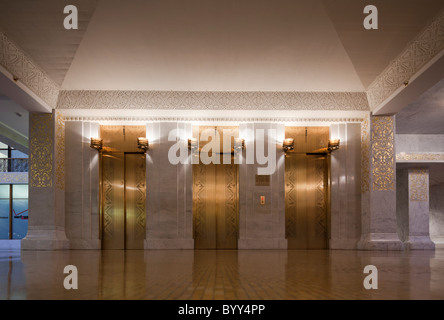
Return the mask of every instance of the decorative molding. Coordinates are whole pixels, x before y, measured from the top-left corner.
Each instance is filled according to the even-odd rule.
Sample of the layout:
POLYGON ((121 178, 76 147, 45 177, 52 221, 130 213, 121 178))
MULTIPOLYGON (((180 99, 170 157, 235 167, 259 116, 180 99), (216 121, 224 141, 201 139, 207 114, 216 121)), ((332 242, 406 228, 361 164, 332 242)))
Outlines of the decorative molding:
POLYGON ((396 161, 399 162, 444 162, 444 153, 400 153, 396 154, 396 161))
POLYGON ((389 65, 372 83, 367 90, 368 101, 372 111, 397 90, 403 86, 406 81, 410 81, 410 78, 439 53, 444 49, 444 9, 420 34, 416 36, 394 61, 392 61, 389 65))
POLYGON ((395 190, 395 165, 394 130, 394 118, 389 116, 378 116, 374 117, 371 117, 371 133, 372 171, 372 187, 374 191, 384 191, 395 190))
POLYGON ((53 187, 53 153, 54 149, 53 136, 53 128, 54 116, 53 114, 35 113, 30 113, 30 146, 29 169, 29 182, 31 187, 53 187))
POLYGON ((370 191, 370 133, 369 120, 370 122, 369 116, 366 116, 361 124, 361 192, 364 193, 370 191))
POLYGON ((425 202, 429 201, 429 174, 428 169, 409 169, 409 197, 410 201, 414 201, 425 202))
POLYGON ((64 116, 63 121, 82 121, 105 122, 112 122, 116 121, 121 122, 219 122, 262 123, 280 123, 305 122, 303 123, 311 122, 315 123, 319 122, 334 123, 360 123, 365 120, 361 118, 299 118, 277 117, 270 118, 268 117, 261 118, 241 117, 179 117, 181 116, 173 117, 109 117, 105 116, 99 117, 89 116, 64 116))
POLYGON ((172 91, 80 91, 61 91, 56 109, 161 109, 184 110, 336 110, 340 111, 349 110, 370 111, 365 92, 220 92, 172 91))
POLYGON ((61 190, 65 190, 65 123, 62 115, 60 112, 56 112, 55 132, 56 146, 56 157, 55 162, 56 186, 61 190))
POLYGON ((7 37, 4 33, 0 32, 0 64, 14 76, 50 106, 55 109, 60 89, 58 85, 50 79, 46 72, 35 63, 15 44, 7 37))
POLYGON ((28 173, 26 172, 4 172, 0 173, 0 184, 28 184, 28 173))

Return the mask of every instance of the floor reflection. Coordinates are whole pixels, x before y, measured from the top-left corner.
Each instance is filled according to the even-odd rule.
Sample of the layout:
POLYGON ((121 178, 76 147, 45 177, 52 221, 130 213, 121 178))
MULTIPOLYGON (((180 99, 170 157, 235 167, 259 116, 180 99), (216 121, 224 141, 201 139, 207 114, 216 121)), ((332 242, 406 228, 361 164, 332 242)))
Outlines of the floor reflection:
POLYGON ((112 250, 108 251, 0 251, 0 299, 119 299, 204 300, 293 299, 444 299, 444 251, 384 252, 344 251, 226 250, 219 251, 209 250, 147 251, 139 250, 129 251, 112 250), (378 269, 378 290, 365 290, 363 286, 365 265, 375 265, 378 269), (62 272, 66 265, 75 265, 78 270, 78 290, 66 290, 62 284, 66 275, 62 272))

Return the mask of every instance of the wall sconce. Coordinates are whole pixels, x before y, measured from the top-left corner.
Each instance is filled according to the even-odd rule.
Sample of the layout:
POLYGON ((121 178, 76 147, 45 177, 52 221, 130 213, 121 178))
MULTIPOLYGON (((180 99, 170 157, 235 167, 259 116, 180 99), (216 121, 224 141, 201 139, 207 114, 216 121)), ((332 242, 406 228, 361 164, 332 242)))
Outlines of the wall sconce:
POLYGON ((188 149, 193 151, 197 149, 198 147, 198 140, 195 138, 192 138, 188 139, 188 149))
POLYGON ((340 139, 330 139, 328 142, 328 151, 331 152, 335 150, 338 150, 340 146, 340 139))
POLYGON ((90 140, 90 147, 99 151, 103 148, 103 140, 99 138, 93 138, 93 136, 90 140))
POLYGON ((238 151, 245 149, 245 140, 241 138, 235 138, 234 141, 234 148, 237 152, 238 151))
POLYGON ((284 152, 287 152, 289 150, 293 150, 294 148, 294 139, 292 138, 286 138, 285 140, 284 138, 283 146, 284 152))
POLYGON ((143 137, 139 137, 138 139, 137 137, 137 144, 138 148, 145 152, 149 149, 149 144, 148 139, 143 137))

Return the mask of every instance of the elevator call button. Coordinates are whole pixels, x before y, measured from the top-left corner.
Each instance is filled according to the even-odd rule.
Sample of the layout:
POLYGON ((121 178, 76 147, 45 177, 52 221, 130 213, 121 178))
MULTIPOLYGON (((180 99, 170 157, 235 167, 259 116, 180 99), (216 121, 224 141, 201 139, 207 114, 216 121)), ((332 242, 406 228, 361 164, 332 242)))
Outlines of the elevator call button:
POLYGON ((260 203, 261 205, 265 205, 265 196, 261 196, 260 199, 260 203))

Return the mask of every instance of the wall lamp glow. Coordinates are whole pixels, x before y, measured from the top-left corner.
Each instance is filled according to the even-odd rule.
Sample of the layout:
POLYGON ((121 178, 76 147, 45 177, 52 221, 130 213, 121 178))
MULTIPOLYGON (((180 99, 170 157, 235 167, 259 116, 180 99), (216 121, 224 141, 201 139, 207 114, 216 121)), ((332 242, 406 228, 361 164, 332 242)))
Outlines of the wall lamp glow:
POLYGON ((234 141, 234 148, 237 152, 238 151, 245 149, 245 140, 241 138, 235 138, 234 141))
POLYGON ((93 136, 90 140, 90 147, 99 151, 103 148, 103 140, 99 138, 93 138, 93 136))
POLYGON ((198 147, 198 142, 197 138, 192 138, 188 139, 188 149, 191 150, 196 150, 198 147))
POLYGON ((294 139, 292 138, 286 138, 283 143, 283 148, 285 153, 290 150, 293 150, 294 148, 294 139))
POLYGON ((148 139, 143 137, 139 137, 138 139, 137 137, 137 147, 144 152, 146 152, 149 148, 149 144, 148 139))
POLYGON ((339 149, 340 147, 340 139, 331 139, 330 141, 329 139, 328 146, 328 151, 331 152, 339 149))

